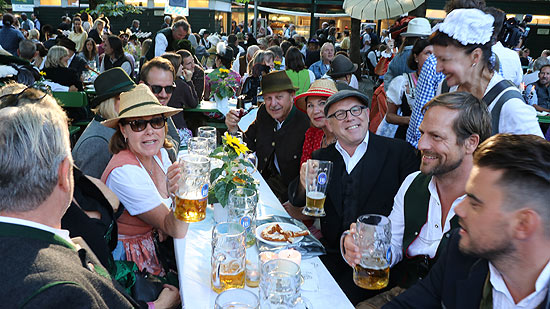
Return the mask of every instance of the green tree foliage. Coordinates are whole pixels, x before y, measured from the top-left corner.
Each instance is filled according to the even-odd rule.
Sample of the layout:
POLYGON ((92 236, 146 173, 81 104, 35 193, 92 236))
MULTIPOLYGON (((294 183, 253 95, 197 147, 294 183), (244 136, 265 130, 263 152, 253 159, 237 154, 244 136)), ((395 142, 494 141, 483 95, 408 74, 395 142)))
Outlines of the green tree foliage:
MULTIPOLYGON (((109 0, 105 1, 98 1, 90 0, 90 7, 82 11, 95 16, 99 16, 103 15, 109 17, 114 17, 123 16, 127 14, 142 14, 143 8, 128 4, 124 4, 124 2, 118 1, 109 0)), ((5 0, 0 0, 1 1, 5 0)))

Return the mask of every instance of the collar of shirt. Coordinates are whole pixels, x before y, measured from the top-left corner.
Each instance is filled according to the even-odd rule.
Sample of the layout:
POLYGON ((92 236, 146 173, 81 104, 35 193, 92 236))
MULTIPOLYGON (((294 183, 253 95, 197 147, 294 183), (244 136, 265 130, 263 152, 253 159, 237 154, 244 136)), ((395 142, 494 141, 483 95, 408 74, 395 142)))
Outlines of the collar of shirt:
POLYGON ((70 57, 68 61, 68 65, 69 67, 76 54, 75 52, 73 55, 73 56, 70 57))
POLYGON ((513 299, 499 271, 489 261, 490 282, 493 288, 493 308, 535 308, 544 301, 550 282, 550 261, 545 267, 539 275, 535 283, 535 291, 525 298, 516 304, 513 299))
POLYGON ((278 121, 274 119, 276 123, 277 131, 281 129, 282 125, 284 124, 284 120, 281 122, 278 121))
POLYGON ((73 243, 70 238, 69 230, 58 229, 45 225, 36 222, 12 217, 0 216, 0 222, 8 223, 26 226, 34 228, 52 233, 57 235, 70 243, 73 243))
POLYGON ((343 159, 346 166, 347 173, 350 174, 354 168, 366 152, 367 151, 369 136, 368 130, 364 139, 356 148, 352 156, 349 155, 345 149, 341 146, 339 141, 337 141, 335 146, 338 151, 341 155, 343 159))

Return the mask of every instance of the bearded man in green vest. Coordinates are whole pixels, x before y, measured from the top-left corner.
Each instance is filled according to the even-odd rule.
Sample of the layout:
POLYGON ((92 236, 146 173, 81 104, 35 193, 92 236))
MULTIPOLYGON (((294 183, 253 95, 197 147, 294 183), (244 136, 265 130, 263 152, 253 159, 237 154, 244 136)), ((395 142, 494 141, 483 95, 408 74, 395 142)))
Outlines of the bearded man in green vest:
POLYGON ((146 55, 147 60, 160 56, 166 52, 177 51, 178 46, 178 42, 188 36, 190 30, 190 26, 188 22, 184 20, 180 20, 171 27, 164 28, 156 33, 152 43, 146 55))
MULTIPOLYGON (((418 147, 422 156, 420 171, 410 174, 403 182, 394 199, 394 204, 390 217, 392 228, 391 251, 392 282, 397 283, 397 287, 360 304, 358 308, 377 308, 424 277, 435 262, 443 245, 449 237, 451 229, 458 227, 458 220, 453 208, 465 198, 465 185, 473 165, 473 154, 479 144, 491 135, 490 117, 483 102, 468 93, 460 92, 437 96, 425 106, 425 117, 419 128, 422 134, 418 147)), ((351 224, 351 233, 345 238, 346 260, 352 267, 360 263, 361 255, 351 236, 355 230, 355 224, 351 224)))

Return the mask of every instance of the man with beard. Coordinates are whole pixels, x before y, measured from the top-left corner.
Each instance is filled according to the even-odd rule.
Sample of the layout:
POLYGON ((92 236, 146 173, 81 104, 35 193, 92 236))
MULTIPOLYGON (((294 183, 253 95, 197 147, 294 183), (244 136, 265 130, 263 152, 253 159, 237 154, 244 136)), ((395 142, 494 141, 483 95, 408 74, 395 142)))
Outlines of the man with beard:
POLYGON ((532 90, 531 86, 535 88, 536 94, 537 99, 533 106, 537 111, 550 112, 550 62, 540 68, 538 75, 539 79, 538 81, 527 86, 526 91, 529 94, 532 90))
POLYGON ((453 232, 443 253, 426 278, 393 300, 386 308, 550 308, 549 292, 550 274, 550 211, 548 204, 550 197, 550 143, 539 137, 532 135, 497 134, 485 141, 474 154, 473 167, 466 185, 466 197, 455 209, 461 228, 453 232))
MULTIPOLYGON (((427 275, 430 268, 435 262, 449 235, 452 228, 458 227, 458 219, 455 215, 454 207, 465 198, 464 188, 473 165, 473 154, 479 143, 489 137, 491 132, 490 117, 484 104, 470 93, 461 92, 441 95, 435 98, 426 105, 424 119, 420 126, 422 134, 418 147, 422 155, 420 171, 411 174, 405 179, 395 197, 393 209, 390 216, 392 230, 391 251, 392 282, 397 283, 398 287, 379 295, 360 304, 359 308, 379 307, 427 275)), ((351 224, 351 233, 345 238, 346 260, 351 267, 360 263, 361 255, 353 240, 355 224, 351 224)))

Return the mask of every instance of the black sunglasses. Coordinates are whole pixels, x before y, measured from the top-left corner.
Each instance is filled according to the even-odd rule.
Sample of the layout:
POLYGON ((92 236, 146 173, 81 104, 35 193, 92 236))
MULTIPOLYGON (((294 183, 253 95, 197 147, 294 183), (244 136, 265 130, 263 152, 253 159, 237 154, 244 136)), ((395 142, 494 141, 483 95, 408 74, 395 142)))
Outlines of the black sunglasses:
POLYGON ((47 91, 42 94, 35 92, 26 92, 30 89, 41 90, 33 87, 34 86, 29 86, 24 89, 18 93, 11 94, 7 94, 0 97, 0 108, 8 107, 13 106, 17 106, 19 102, 19 99, 26 99, 35 102, 41 101, 47 95, 47 91))
POLYGON ((148 83, 148 85, 153 93, 153 94, 157 94, 161 93, 163 89, 164 89, 167 94, 171 94, 174 90, 176 88, 175 84, 170 85, 166 86, 154 85, 149 85, 148 83))
POLYGON ((155 117, 149 120, 145 120, 141 119, 129 121, 121 120, 121 124, 125 125, 129 124, 133 132, 140 132, 144 130, 147 126, 147 124, 150 124, 152 128, 156 129, 160 129, 164 127, 165 127, 166 120, 167 118, 163 116, 159 116, 161 117, 155 117))

